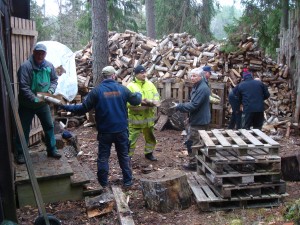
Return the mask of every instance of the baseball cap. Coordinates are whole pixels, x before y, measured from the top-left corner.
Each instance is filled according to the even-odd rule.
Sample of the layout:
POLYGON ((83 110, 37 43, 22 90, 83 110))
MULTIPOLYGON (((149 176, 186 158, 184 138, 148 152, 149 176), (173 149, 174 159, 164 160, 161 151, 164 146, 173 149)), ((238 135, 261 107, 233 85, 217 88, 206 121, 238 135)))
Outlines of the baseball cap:
POLYGON ((42 51, 47 52, 47 48, 46 47, 44 44, 36 44, 34 48, 34 51, 42 51))
POLYGON ((116 74, 116 69, 115 71, 114 67, 110 66, 107 66, 102 69, 102 74, 105 75, 109 76, 110 75, 116 74))
POLYGON ((202 71, 211 72, 211 67, 209 66, 205 66, 202 68, 204 70, 202 71))
POLYGON ((140 65, 138 66, 134 69, 134 73, 137 74, 147 71, 146 70, 142 65, 140 65))

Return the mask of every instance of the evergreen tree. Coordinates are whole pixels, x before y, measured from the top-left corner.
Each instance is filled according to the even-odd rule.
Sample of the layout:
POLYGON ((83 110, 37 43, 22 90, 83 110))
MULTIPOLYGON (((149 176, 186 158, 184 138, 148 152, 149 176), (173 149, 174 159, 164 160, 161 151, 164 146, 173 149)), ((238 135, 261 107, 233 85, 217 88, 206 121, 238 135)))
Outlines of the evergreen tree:
POLYGON ((31 6, 30 13, 30 18, 36 22, 36 29, 38 32, 37 42, 38 41, 40 41, 51 40, 54 30, 52 24, 54 23, 54 19, 52 18, 45 17, 45 16, 43 13, 43 6, 38 6, 35 0, 31 0, 30 3, 30 8, 31 6))

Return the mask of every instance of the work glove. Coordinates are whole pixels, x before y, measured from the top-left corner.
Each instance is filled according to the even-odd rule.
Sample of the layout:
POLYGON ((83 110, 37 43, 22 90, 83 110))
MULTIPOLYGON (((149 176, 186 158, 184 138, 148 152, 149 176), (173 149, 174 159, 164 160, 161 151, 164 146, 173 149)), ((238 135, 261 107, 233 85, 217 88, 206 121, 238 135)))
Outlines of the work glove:
POLYGON ((172 102, 170 108, 169 106, 170 109, 175 108, 178 106, 178 103, 174 102, 172 102))
POLYGON ((53 94, 54 93, 54 89, 53 88, 49 88, 48 91, 49 94, 53 94))
POLYGON ((34 100, 35 103, 45 102, 44 96, 43 95, 39 95, 35 97, 34 100))

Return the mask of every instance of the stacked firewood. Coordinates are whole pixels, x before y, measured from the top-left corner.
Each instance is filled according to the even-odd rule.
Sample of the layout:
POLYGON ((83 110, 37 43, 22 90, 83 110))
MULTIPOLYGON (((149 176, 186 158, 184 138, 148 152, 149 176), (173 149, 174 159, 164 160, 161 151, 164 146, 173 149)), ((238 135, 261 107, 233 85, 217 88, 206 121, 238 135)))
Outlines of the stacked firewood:
MULTIPOLYGON (((134 67, 140 64, 144 65, 147 70, 147 74, 149 79, 156 82, 171 78, 176 82, 185 82, 188 78, 187 74, 191 69, 207 65, 211 66, 215 73, 212 78, 220 82, 225 82, 228 88, 237 85, 242 78, 241 73, 242 69, 246 67, 253 71, 254 77, 258 78, 268 86, 271 96, 266 102, 266 118, 269 122, 283 120, 280 118, 291 118, 295 101, 294 94, 291 88, 288 70, 290 69, 285 65, 279 65, 270 58, 264 57, 258 46, 258 39, 243 35, 238 46, 238 51, 227 54, 220 50, 222 46, 220 44, 210 43, 204 44, 200 43, 193 37, 186 33, 173 33, 163 37, 159 42, 137 33, 130 31, 126 31, 123 33, 110 32, 108 41, 109 47, 109 62, 116 70, 123 84, 128 83, 131 79, 134 67)), ((76 59, 79 92, 83 95, 88 93, 89 87, 92 87, 92 53, 91 42, 84 49, 78 52, 76 59)), ((230 107, 226 107, 225 116, 230 116, 230 107)), ((226 105, 229 106, 226 96, 222 96, 225 100, 226 105)))
MULTIPOLYGON (((239 49, 237 52, 233 52, 223 57, 224 59, 225 65, 223 73, 224 77, 223 81, 227 82, 228 86, 236 86, 242 78, 240 73, 243 68, 248 68, 253 72, 254 78, 260 79, 265 84, 266 84, 271 95, 270 98, 265 101, 265 117, 268 125, 272 128, 280 125, 284 125, 291 119, 295 105, 295 94, 291 87, 291 81, 289 75, 289 68, 285 65, 279 65, 271 59, 263 56, 262 52, 258 48, 256 39, 250 37, 242 39, 239 45, 239 49)), ((230 113, 228 111, 224 113, 229 117, 230 113)), ((229 105, 227 101, 227 106, 229 105)))

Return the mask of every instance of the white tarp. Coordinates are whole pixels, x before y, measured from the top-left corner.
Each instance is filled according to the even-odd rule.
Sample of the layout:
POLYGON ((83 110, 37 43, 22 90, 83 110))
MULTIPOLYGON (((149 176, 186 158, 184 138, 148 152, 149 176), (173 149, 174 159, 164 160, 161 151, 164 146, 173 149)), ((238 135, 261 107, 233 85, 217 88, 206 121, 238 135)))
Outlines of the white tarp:
POLYGON ((74 99, 77 94, 78 90, 77 77, 75 61, 75 54, 66 46, 58 42, 54 41, 43 41, 41 42, 37 42, 43 44, 47 47, 47 51, 46 60, 52 63, 54 66, 56 68, 62 65, 66 72, 59 76, 58 80, 58 84, 56 90, 54 94, 56 95, 61 94, 66 100, 71 101, 74 99))

